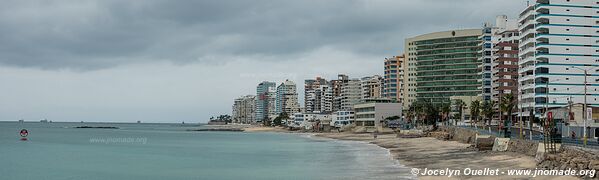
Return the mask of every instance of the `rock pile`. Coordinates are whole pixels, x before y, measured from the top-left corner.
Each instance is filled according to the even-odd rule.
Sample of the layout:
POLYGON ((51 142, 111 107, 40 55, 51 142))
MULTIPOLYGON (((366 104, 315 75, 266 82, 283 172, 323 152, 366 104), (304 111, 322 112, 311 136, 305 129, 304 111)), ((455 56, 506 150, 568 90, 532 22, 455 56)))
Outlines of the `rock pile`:
MULTIPOLYGON (((539 168, 554 170, 565 170, 569 169, 580 170, 589 169, 599 170, 599 153, 581 149, 573 147, 563 147, 562 151, 556 154, 545 154, 545 158, 537 164, 538 169, 539 168)), ((594 178, 597 179, 597 177, 594 178)))

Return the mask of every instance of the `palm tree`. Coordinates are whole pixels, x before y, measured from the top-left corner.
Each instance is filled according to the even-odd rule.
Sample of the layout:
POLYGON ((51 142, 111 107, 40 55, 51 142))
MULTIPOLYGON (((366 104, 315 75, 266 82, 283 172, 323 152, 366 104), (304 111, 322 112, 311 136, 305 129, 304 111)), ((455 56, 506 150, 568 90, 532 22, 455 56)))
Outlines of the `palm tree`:
POLYGON ((406 123, 412 124, 413 120, 412 122, 414 114, 414 112, 413 105, 410 105, 409 110, 408 110, 406 115, 407 119, 406 123))
MULTIPOLYGON (((471 102, 470 108, 471 120, 472 118, 471 122, 474 121, 474 123, 478 123, 478 119, 480 112, 480 101, 478 100, 476 100, 471 102)), ((472 122, 471 125, 472 127, 472 122)))
POLYGON ((424 122, 425 110, 427 109, 423 106, 425 105, 424 102, 421 101, 417 101, 413 103, 414 114, 416 117, 414 124, 419 124, 419 122, 424 122))
POLYGON ((457 121, 460 120, 461 120, 463 114, 463 110, 466 104, 462 101, 461 100, 457 100, 455 104, 458 109, 458 118, 456 119, 459 119, 455 121, 455 125, 457 126, 457 121))
POLYGON ((514 100, 515 102, 515 98, 512 93, 504 95, 501 99, 500 106, 501 114, 499 115, 503 116, 504 112, 507 113, 508 119, 508 120, 503 122, 504 129, 505 128, 509 128, 508 125, 511 124, 512 118, 512 112, 515 106, 514 100))
POLYGON ((442 105, 441 109, 442 115, 443 113, 443 117, 442 121, 448 121, 449 117, 449 112, 450 114, 451 108, 450 103, 446 103, 442 105))
POLYGON ((483 116, 484 116, 487 121, 489 126, 491 125, 491 121, 495 112, 494 111, 494 103, 495 105, 494 101, 484 101, 481 107, 481 112, 483 116))

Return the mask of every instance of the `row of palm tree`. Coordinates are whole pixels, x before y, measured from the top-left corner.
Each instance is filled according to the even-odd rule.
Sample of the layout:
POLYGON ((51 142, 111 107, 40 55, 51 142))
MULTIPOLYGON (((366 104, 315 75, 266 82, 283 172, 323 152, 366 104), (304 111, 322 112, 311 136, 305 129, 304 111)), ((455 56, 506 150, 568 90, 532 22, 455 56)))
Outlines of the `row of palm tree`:
MULTIPOLYGON (((413 103, 412 104, 406 114, 409 122, 416 124, 428 125, 435 124, 436 120, 445 121, 449 121, 451 109, 451 104, 449 103, 434 104, 428 101, 421 100, 413 103)), ((470 107, 469 107, 472 120, 471 123, 478 123, 483 119, 483 125, 490 125, 493 117, 497 112, 495 110, 496 103, 493 101, 486 101, 482 102, 477 100, 471 102, 470 107)), ((516 100, 514 95, 510 93, 511 94, 506 94, 500 98, 499 107, 501 117, 505 116, 509 117, 506 122, 502 117, 503 124, 506 128, 512 121, 512 117, 511 115, 516 106, 516 100)), ((458 119, 454 122, 457 126, 457 120, 461 119, 463 112, 467 105, 462 100, 457 100, 453 104, 458 110, 452 119, 458 119)))
MULTIPOLYGON (((496 104, 494 101, 484 101, 481 106, 480 101, 476 100, 471 103, 470 110, 471 115, 474 123, 478 123, 481 116, 482 115, 484 121, 483 125, 490 125, 492 119, 496 112, 494 108, 496 104)), ((511 94, 506 94, 500 98, 499 107, 500 115, 500 119, 502 119, 504 126, 508 126, 508 124, 512 122, 512 113, 516 106, 516 100, 513 94, 509 93, 511 94), (501 117, 505 116, 509 117, 506 121, 502 118, 501 117)))

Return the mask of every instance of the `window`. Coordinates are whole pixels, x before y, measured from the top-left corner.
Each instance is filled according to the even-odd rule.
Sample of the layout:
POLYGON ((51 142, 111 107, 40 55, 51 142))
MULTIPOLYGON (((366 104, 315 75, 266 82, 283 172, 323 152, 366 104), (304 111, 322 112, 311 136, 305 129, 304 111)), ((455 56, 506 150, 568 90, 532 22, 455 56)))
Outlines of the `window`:
POLYGON ((569 68, 566 68, 566 70, 569 70, 569 68))
POLYGON ((566 21, 570 21, 570 19, 566 19, 566 21))
POLYGON ((566 41, 569 41, 571 39, 567 38, 566 37, 566 41))
MULTIPOLYGON (((566 29, 566 31, 569 31, 571 29, 566 29)), ((598 32, 599 32, 599 31, 598 30, 598 32)))

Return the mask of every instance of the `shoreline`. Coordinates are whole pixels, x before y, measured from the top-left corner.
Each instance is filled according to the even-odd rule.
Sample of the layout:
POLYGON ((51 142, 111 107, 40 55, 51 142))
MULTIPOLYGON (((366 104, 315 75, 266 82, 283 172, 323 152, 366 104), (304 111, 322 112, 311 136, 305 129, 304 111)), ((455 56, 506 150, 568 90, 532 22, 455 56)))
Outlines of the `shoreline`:
POLYGON ((402 168, 409 168, 421 170, 420 173, 426 170, 457 170, 463 172, 467 169, 476 170, 484 170, 488 169, 499 172, 504 172, 504 174, 481 176, 453 175, 449 177, 447 175, 441 176, 433 176, 418 174, 417 179, 561 179, 581 179, 574 176, 521 176, 507 176, 508 170, 531 170, 533 171, 537 169, 537 163, 534 157, 513 152, 480 151, 476 150, 471 144, 467 144, 456 141, 439 140, 433 137, 399 137, 395 134, 379 134, 375 140, 371 133, 331 132, 313 132, 291 131, 282 127, 270 127, 253 125, 249 125, 243 128, 243 131, 248 133, 257 132, 291 133, 294 134, 308 134, 313 137, 326 138, 337 140, 356 141, 373 144, 385 149, 389 152, 391 158, 399 163, 402 168))
MULTIPOLYGON (((467 168, 474 169, 497 169, 501 171, 526 169, 533 170, 537 169, 535 158, 526 155, 510 152, 479 151, 472 147, 472 145, 454 141, 445 141, 430 137, 399 138, 394 134, 379 134, 375 140, 371 133, 351 133, 347 132, 335 133, 301 132, 288 131, 287 129, 278 127, 268 127, 254 126, 245 128, 245 132, 271 132, 286 133, 309 134, 314 137, 348 141, 357 141, 376 145, 388 151, 391 160, 397 161, 400 167, 409 169, 414 168, 421 170, 444 170, 448 169, 465 171, 463 170, 467 168)), ((561 179, 580 179, 573 176, 539 176, 535 177, 527 176, 510 176, 506 175, 476 176, 455 175, 450 177, 446 176, 425 176, 418 174, 416 179, 561 179)))
MULTIPOLYGON (((379 134, 376 139, 370 134, 336 133, 315 133, 315 136, 340 140, 360 141, 374 144, 389 151, 393 159, 398 161, 403 166, 409 168, 418 168, 421 172, 425 169, 443 170, 447 169, 458 170, 463 170, 467 168, 474 169, 498 169, 501 171, 505 171, 513 169, 529 169, 534 170, 536 167, 536 162, 534 158, 529 156, 510 152, 476 151, 470 144, 466 144, 455 141, 445 141, 430 137, 406 138, 397 138, 395 134, 379 134)), ((490 176, 426 176, 418 175, 417 179, 534 179, 538 178, 545 179, 580 179, 572 176, 538 176, 534 178, 529 176, 510 176, 506 175, 490 176)))

